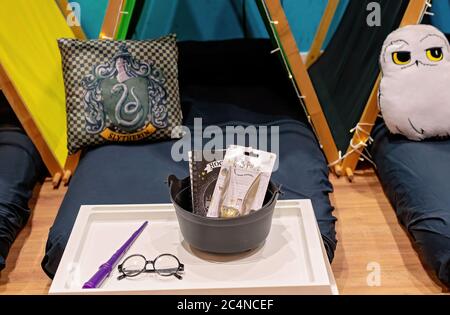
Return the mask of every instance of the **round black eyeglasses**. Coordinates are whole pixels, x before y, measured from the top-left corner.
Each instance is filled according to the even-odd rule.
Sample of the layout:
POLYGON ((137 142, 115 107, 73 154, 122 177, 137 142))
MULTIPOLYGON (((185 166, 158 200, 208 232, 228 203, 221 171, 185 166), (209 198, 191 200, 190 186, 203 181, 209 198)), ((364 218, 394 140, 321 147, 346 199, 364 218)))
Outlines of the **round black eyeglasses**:
POLYGON ((148 260, 142 255, 133 255, 128 257, 124 260, 122 264, 118 265, 118 269, 121 274, 116 279, 121 280, 125 278, 132 278, 137 276, 143 273, 155 273, 163 277, 168 277, 173 276, 180 280, 182 279, 181 272, 184 272, 184 266, 177 257, 171 254, 162 254, 157 257, 153 260, 148 260), (147 268, 150 264, 152 268, 147 268))

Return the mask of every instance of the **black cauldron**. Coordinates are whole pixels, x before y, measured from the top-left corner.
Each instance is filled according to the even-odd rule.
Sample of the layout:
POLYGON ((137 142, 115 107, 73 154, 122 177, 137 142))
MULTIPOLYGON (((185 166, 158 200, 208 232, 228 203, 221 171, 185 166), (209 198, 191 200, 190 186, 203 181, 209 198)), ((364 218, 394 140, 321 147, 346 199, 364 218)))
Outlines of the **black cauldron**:
POLYGON ((190 182, 190 177, 180 180, 173 175, 168 178, 171 200, 175 208, 177 217, 181 232, 185 240, 193 247, 202 251, 218 254, 236 254, 255 249, 262 245, 265 241, 271 229, 273 212, 281 190, 274 183, 270 182, 262 209, 251 213, 245 216, 227 219, 204 217, 193 213, 190 182))

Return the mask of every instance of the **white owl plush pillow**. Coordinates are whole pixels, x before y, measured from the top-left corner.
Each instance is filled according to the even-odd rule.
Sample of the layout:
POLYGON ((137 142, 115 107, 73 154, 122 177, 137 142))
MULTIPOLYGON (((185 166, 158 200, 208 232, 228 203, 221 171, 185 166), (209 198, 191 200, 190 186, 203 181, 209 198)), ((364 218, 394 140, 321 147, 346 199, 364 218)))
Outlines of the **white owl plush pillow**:
POLYGON ((450 45, 444 34, 431 25, 411 25, 399 29, 390 34, 384 43, 380 58, 380 62, 382 70, 382 78, 379 93, 379 106, 388 129, 394 134, 402 134, 411 140, 420 141, 426 138, 437 137, 446 137, 450 135, 450 45))

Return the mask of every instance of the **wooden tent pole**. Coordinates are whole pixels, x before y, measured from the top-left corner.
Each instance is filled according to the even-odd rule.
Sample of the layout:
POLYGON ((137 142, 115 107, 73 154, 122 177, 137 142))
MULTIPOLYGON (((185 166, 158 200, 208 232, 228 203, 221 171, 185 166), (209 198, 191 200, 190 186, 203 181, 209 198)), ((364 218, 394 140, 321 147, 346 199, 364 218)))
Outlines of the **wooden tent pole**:
MULTIPOLYGON (((33 118, 30 114, 27 106, 17 91, 16 87, 10 79, 5 67, 0 64, 0 85, 9 103, 27 134, 39 152, 52 177, 52 182, 55 189, 59 184, 62 179, 68 179, 76 166, 78 162, 79 154, 69 158, 66 161, 66 168, 61 164, 42 135, 41 131, 33 118)), ((87 39, 72 9, 67 0, 55 0, 55 3, 65 18, 74 35, 79 39, 87 39), (69 21, 74 23, 68 23, 69 21)))
POLYGON ((64 173, 62 179, 64 185, 68 185, 69 182, 71 177, 74 173, 78 165, 81 155, 81 150, 76 153, 68 156, 64 167, 64 173))
POLYGON ((299 51, 297 45, 296 41, 292 33, 286 16, 280 0, 261 0, 264 7, 264 4, 270 15, 272 21, 270 23, 274 26, 280 41, 282 51, 285 54, 292 72, 293 77, 298 88, 304 97, 304 102, 308 112, 309 118, 316 132, 319 141, 322 147, 328 162, 332 163, 339 159, 339 154, 330 129, 327 121, 320 105, 318 97, 314 89, 313 85, 299 51))
POLYGON ((103 22, 102 28, 98 38, 102 39, 115 39, 119 28, 122 13, 125 6, 125 0, 109 0, 108 6, 106 12, 103 22))
POLYGON ((334 17, 336 11, 339 4, 339 0, 329 0, 320 23, 314 39, 307 57, 306 61, 306 65, 308 68, 320 57, 322 48, 330 27, 332 21, 334 17))
MULTIPOLYGON (((76 16, 73 16, 74 21, 74 25, 69 25, 69 26, 72 30, 76 38, 81 39, 86 39, 86 36, 81 26, 80 21, 77 20, 76 16)), ((73 13, 72 9, 67 0, 56 0, 56 2, 59 8, 66 19, 73 14, 73 13)))
POLYGON ((62 169, 56 157, 49 148, 38 127, 29 113, 26 106, 7 74, 1 63, 0 64, 0 85, 5 96, 25 131, 39 152, 51 175, 55 177, 61 176, 62 169))
MULTIPOLYGON (((360 120, 360 127, 366 132, 358 132, 353 135, 352 143, 356 146, 359 144, 366 144, 368 140, 379 113, 378 104, 378 90, 381 79, 381 75, 379 75, 365 108, 365 109, 360 120)), ((403 18, 400 26, 404 26, 419 23, 421 20, 427 8, 427 0, 410 0, 409 4, 403 18)), ((360 152, 354 150, 350 146, 347 157, 343 161, 342 167, 346 172, 348 174, 353 174, 360 158, 360 152), (351 172, 347 172, 348 169, 351 172)))
MULTIPOLYGON (((58 180, 62 180, 64 185, 68 185, 69 181, 75 170, 78 164, 82 152, 78 152, 78 153, 68 156, 65 164, 63 173, 58 177, 53 179, 54 186, 58 180)), ((56 0, 58 6, 63 14, 66 18, 72 14, 72 10, 67 0, 56 0)), ((77 39, 85 40, 86 36, 80 24, 74 16, 75 21, 79 23, 70 26, 74 34, 77 39)))

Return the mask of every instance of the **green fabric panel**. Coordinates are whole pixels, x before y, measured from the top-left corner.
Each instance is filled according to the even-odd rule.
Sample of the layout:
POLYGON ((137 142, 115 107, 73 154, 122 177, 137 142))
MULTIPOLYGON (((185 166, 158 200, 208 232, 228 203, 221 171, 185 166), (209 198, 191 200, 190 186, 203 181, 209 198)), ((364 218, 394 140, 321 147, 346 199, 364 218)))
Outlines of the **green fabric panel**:
POLYGON ((128 31, 134 10, 136 2, 136 0, 126 0, 125 5, 123 11, 128 13, 127 14, 123 14, 121 20, 116 38, 118 40, 126 40, 128 31))
POLYGON ((338 149, 344 154, 349 147, 353 134, 350 132, 359 122, 380 71, 378 60, 382 45, 388 34, 398 27, 408 4, 410 0, 351 0, 339 26, 325 51, 316 63, 310 68, 309 72, 338 149), (372 2, 379 2, 381 9, 381 27, 370 27, 367 23, 367 5, 372 2))

